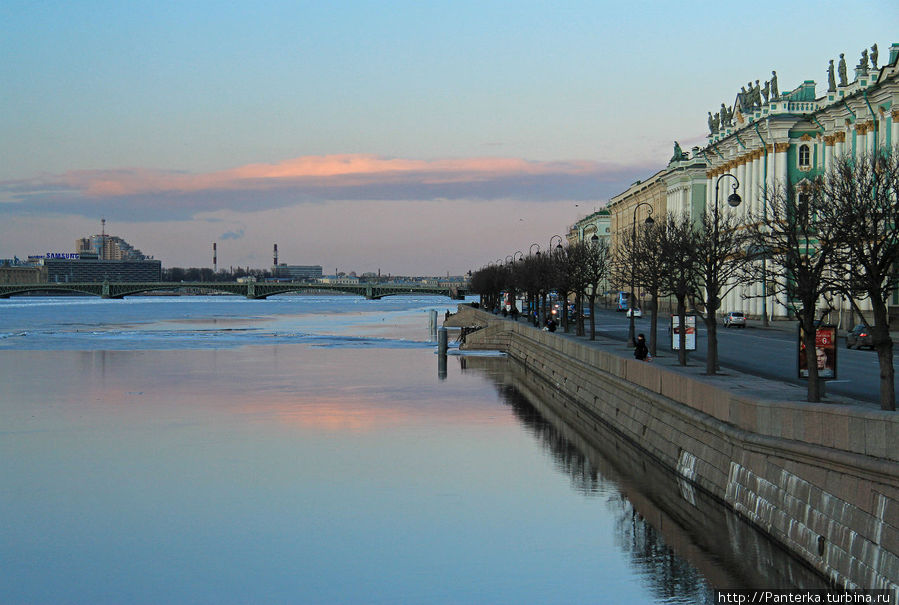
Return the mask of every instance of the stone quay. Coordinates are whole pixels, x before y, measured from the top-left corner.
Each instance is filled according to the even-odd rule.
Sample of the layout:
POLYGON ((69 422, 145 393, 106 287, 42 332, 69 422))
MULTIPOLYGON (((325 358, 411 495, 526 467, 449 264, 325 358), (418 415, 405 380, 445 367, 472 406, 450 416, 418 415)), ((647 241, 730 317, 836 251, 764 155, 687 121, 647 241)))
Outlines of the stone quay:
POLYGON ((500 350, 540 378, 553 397, 546 398, 589 441, 602 424, 644 451, 682 479, 725 504, 829 580, 834 586, 849 589, 888 589, 899 599, 899 447, 899 414, 871 409, 843 399, 836 403, 807 403, 804 388, 728 370, 725 375, 705 376, 699 366, 679 367, 674 358, 657 358, 650 363, 634 359, 630 349, 615 341, 593 341, 545 331, 461 304, 457 313, 445 320, 445 327, 466 328, 464 350, 500 350))

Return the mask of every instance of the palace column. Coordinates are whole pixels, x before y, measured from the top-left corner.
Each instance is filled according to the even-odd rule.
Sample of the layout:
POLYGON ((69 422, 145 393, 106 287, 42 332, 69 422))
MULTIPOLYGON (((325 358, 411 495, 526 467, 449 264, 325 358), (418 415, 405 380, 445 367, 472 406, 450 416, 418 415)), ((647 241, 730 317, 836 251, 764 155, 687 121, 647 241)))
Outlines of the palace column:
POLYGON ((855 143, 855 159, 858 160, 865 154, 865 136, 866 130, 864 124, 859 122, 854 123, 855 143))
MULTIPOLYGON (((739 184, 739 194, 746 200, 747 185, 746 166, 746 157, 744 156, 737 160, 737 165, 735 175, 739 184)), ((732 209, 732 212, 739 218, 745 217, 748 200, 736 208, 732 209)), ((726 199, 728 195, 722 195, 722 198, 726 199)), ((726 190, 733 191, 729 186, 726 190)))
POLYGON ((876 121, 872 121, 867 124, 866 131, 866 146, 865 144, 867 154, 873 154, 876 148, 876 121))
POLYGON ((894 147, 899 146, 899 108, 892 110, 891 115, 892 120, 891 129, 891 138, 889 142, 890 147, 894 147))
POLYGON ((841 157, 845 154, 845 149, 846 131, 842 130, 834 134, 834 159, 841 157))
MULTIPOLYGON (((785 195, 788 183, 787 164, 787 152, 789 148, 789 142, 774 143, 774 178, 773 182, 779 191, 779 195, 785 195)), ((776 296, 777 300, 774 306, 774 313, 778 316, 786 316, 786 303, 785 294, 781 292, 776 296)))
POLYGON ((774 159, 775 167, 775 183, 784 192, 788 184, 788 174, 787 170, 788 164, 787 157, 787 153, 790 143, 775 143, 775 155, 774 159))
MULTIPOLYGON (((754 185, 753 170, 753 151, 748 150, 742 159, 741 170, 743 178, 741 181, 741 195, 744 201, 739 208, 741 217, 744 221, 748 219, 752 216, 752 202, 754 185)), ((749 295, 749 291, 745 282, 741 282, 735 290, 735 304, 733 308, 748 314, 750 311, 750 301, 745 297, 749 295)))
MULTIPOLYGON (((751 188, 748 192, 748 200, 750 204, 750 213, 753 217, 758 218, 760 214, 760 203, 762 184, 762 163, 761 161, 762 151, 756 148, 751 155, 752 160, 750 166, 751 184, 751 188)), ((761 302, 758 297, 762 294, 759 281, 754 281, 749 284, 749 292, 750 298, 747 302, 749 314, 754 317, 760 316, 761 302)))
POLYGON ((833 162, 835 137, 830 135, 824 137, 824 146, 823 150, 824 162, 824 171, 826 175, 830 170, 833 162))
POLYGON ((756 215, 760 215, 762 211, 762 202, 764 198, 764 189, 765 185, 764 178, 764 156, 762 150, 756 150, 753 164, 754 170, 754 176, 755 190, 753 194, 753 211, 756 215))

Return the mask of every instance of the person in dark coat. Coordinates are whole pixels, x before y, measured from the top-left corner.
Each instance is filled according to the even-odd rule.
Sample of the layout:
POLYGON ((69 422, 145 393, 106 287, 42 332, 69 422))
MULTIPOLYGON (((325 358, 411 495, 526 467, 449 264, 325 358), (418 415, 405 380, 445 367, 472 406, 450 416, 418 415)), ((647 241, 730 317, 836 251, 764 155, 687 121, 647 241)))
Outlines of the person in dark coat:
POLYGON ((639 360, 646 360, 649 353, 644 334, 639 334, 636 343, 634 353, 635 358, 639 360))

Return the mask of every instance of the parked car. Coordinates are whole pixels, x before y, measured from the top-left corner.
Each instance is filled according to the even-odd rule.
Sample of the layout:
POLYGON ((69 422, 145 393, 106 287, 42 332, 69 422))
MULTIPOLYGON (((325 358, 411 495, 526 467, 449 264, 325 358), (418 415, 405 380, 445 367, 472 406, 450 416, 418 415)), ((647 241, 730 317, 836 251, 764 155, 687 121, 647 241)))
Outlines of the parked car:
POLYGON ((724 322, 724 328, 734 327, 745 328, 746 326, 746 318, 742 312, 730 312, 725 315, 724 322))
POLYGON ((853 348, 860 349, 864 346, 873 350, 873 339, 867 327, 863 323, 855 326, 852 330, 847 333, 846 342, 848 348, 853 348))
POLYGON ((634 308, 628 310, 626 316, 629 317, 641 318, 642 316, 642 312, 640 308, 634 308))

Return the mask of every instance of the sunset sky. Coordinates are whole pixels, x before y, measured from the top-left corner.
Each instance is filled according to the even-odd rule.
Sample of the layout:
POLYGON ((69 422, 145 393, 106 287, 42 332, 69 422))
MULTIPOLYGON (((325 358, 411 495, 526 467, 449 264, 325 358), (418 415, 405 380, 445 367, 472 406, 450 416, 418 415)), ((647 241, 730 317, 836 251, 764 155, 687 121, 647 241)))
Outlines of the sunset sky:
POLYGON ((73 251, 75 239, 99 232, 102 216, 109 231, 170 266, 212 266, 212 242, 218 242, 219 266, 269 267, 275 242, 283 263, 322 265, 325 270, 411 274, 460 274, 537 243, 542 246, 635 180, 647 177, 668 163, 676 139, 684 149, 705 143, 707 112, 728 103, 749 80, 765 81, 776 68, 781 92, 813 78, 824 93, 828 60, 845 53, 851 72, 862 50, 877 42, 882 65, 899 36, 899 4, 892 2, 554 2, 379 2, 33 1, 6 0, 0 4, 4 32, 0 45, 0 258, 73 251))

